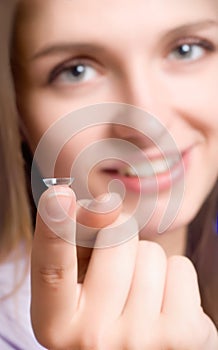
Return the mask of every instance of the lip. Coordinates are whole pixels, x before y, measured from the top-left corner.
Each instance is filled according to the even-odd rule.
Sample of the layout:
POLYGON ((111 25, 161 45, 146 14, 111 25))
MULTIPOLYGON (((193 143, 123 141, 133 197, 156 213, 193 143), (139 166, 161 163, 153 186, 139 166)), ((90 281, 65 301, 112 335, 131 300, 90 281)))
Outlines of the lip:
MULTIPOLYGON (((166 171, 162 173, 158 173, 154 175, 150 176, 141 177, 135 176, 128 176, 120 174, 120 169, 124 168, 124 162, 109 161, 109 162, 105 168, 101 168, 101 172, 102 172, 111 179, 116 179, 121 181, 125 186, 127 188, 125 189, 138 194, 153 194, 158 193, 162 191, 170 190, 172 186, 176 183, 180 181, 184 178, 184 173, 188 167, 190 155, 192 147, 190 147, 180 153, 180 158, 178 162, 166 171)), ((155 157, 149 157, 150 161, 154 160, 163 159, 163 155, 162 157, 156 155, 155 157)), ((169 157, 174 155, 169 153, 165 157, 169 156, 169 157)), ((128 162, 131 164, 131 161, 128 162)))

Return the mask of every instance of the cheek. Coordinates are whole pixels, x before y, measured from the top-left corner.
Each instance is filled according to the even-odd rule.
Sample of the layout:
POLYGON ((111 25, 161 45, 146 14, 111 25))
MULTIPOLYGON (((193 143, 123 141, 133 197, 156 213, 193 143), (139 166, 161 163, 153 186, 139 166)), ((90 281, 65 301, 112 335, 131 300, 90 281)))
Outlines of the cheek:
POLYGON ((184 71, 165 76, 164 79, 166 84, 165 88, 170 91, 171 99, 172 102, 175 106, 186 107, 190 110, 203 111, 205 115, 205 111, 218 112, 217 85, 217 81, 216 77, 217 75, 218 59, 216 55, 215 57, 206 63, 202 63, 198 66, 188 67, 184 71))
POLYGON ((106 83, 99 89, 95 89, 84 91, 78 91, 74 88, 69 87, 61 88, 55 88, 52 86, 48 86, 44 87, 38 86, 35 87, 27 84, 26 89, 21 89, 18 96, 18 100, 20 108, 23 112, 24 110, 26 115, 33 115, 32 119, 44 118, 48 118, 53 121, 72 112, 72 111, 77 110, 86 106, 92 105, 96 103, 104 102, 113 100, 116 95, 114 91, 114 85, 111 89, 106 83))
MULTIPOLYGON (((57 123, 57 127, 54 132, 54 143, 60 142, 64 145, 66 141, 63 135, 64 140, 60 141, 61 137, 60 132, 58 128, 58 122, 61 118, 66 116, 77 108, 73 103, 71 99, 64 99, 57 96, 55 94, 45 90, 33 90, 29 93, 23 93, 23 97, 19 95, 19 109, 20 115, 25 127, 25 132, 30 144, 34 151, 43 136, 44 137, 49 128, 57 123)), ((81 137, 76 139, 74 143, 78 144, 78 147, 81 147, 84 142, 82 134, 81 137)), ((51 144, 53 141, 51 139, 51 144)))
POLYGON ((26 136, 29 141, 31 148, 34 150, 41 138, 47 130, 51 124, 55 121, 55 116, 57 115, 57 111, 54 104, 50 103, 48 96, 38 96, 35 90, 27 91, 26 89, 20 91, 17 97, 18 101, 18 105, 19 111, 20 116, 24 125, 25 131, 26 136))
POLYGON ((55 148, 57 149, 57 141, 59 145, 59 150, 57 150, 57 156, 55 160, 55 170, 56 176, 65 176, 71 173, 78 178, 84 177, 84 174, 88 174, 95 166, 99 162, 100 152, 93 152, 93 148, 100 147, 101 140, 107 137, 108 133, 107 131, 107 127, 101 126, 94 126, 86 129, 77 133, 68 140, 63 137, 60 140, 58 133, 58 128, 57 132, 53 133, 52 138, 50 145, 51 150, 55 148))
MULTIPOLYGON (((214 124, 217 119, 218 111, 217 86, 217 83, 215 78, 214 69, 210 71, 204 72, 203 73, 199 72, 194 76, 190 74, 190 77, 182 78, 175 83, 174 88, 173 98, 172 100, 175 106, 177 106, 182 110, 184 110, 186 115, 192 115, 194 120, 196 120, 196 124, 204 124, 209 129, 214 129, 214 124)), ((218 126, 216 123, 216 131, 218 130, 218 126)))
MULTIPOLYGON (((29 92, 22 91, 18 98, 19 109, 20 115, 26 127, 28 133, 32 148, 35 148, 40 139, 49 128, 52 125, 57 121, 66 116, 72 112, 79 109, 89 104, 84 102, 79 99, 75 100, 72 96, 66 96, 50 91, 46 89, 33 89, 29 92)), ((85 141, 85 135, 81 134, 80 138, 75 141, 77 145, 77 143, 82 145, 85 141)))

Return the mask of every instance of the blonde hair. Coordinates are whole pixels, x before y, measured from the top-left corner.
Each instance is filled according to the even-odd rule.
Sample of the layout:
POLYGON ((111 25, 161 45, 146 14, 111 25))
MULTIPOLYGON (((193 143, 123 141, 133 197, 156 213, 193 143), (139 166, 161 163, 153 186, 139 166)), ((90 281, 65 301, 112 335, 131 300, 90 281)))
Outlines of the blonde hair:
POLYGON ((0 196, 1 200, 0 207, 0 262, 23 241, 27 243, 26 246, 30 247, 32 232, 29 208, 25 184, 25 180, 23 158, 21 152, 21 145, 19 132, 18 119, 16 109, 14 91, 11 77, 10 60, 11 24, 13 20, 15 5, 15 1, 4 0, 0 2, 0 41, 1 45, 0 68, 1 85, 0 86, 0 162, 1 166, 0 179, 0 196))

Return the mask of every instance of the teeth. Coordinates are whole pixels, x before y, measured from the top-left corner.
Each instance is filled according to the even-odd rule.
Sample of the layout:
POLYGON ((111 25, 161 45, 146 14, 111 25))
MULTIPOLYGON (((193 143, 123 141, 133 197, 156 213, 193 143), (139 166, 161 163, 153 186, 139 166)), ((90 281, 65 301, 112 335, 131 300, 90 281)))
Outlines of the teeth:
POLYGON ((180 156, 175 156, 177 157, 169 157, 165 159, 160 159, 142 163, 135 164, 134 167, 126 166, 128 167, 119 170, 119 174, 132 177, 136 176, 141 177, 145 177, 154 176, 154 175, 163 173, 167 171, 180 161, 180 156))

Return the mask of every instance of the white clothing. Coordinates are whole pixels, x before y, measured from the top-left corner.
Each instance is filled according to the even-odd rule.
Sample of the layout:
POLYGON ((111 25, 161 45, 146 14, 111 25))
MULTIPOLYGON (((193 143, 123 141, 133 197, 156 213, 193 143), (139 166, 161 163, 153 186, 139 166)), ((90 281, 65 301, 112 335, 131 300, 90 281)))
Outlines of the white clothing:
POLYGON ((35 338, 31 327, 30 314, 30 283, 29 262, 29 258, 25 257, 15 258, 14 254, 11 254, 7 260, 0 264, 0 350, 37 350, 46 349, 39 345, 35 338), (16 289, 16 285, 19 281, 23 281, 20 287, 16 289), (12 293, 8 296, 6 295, 12 293))

